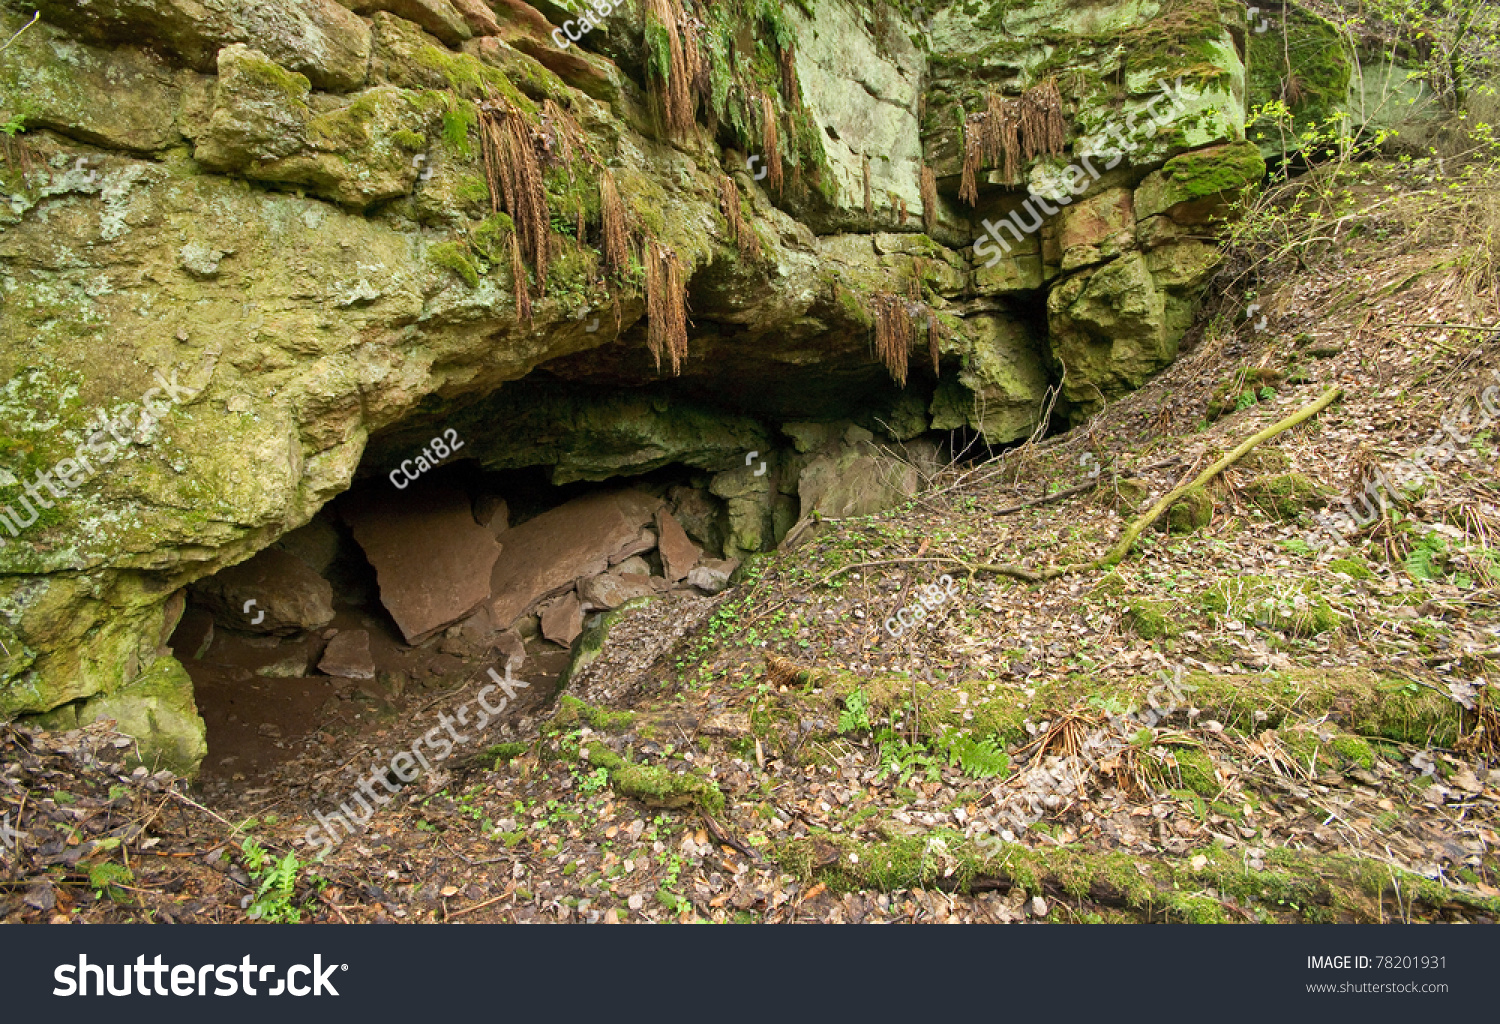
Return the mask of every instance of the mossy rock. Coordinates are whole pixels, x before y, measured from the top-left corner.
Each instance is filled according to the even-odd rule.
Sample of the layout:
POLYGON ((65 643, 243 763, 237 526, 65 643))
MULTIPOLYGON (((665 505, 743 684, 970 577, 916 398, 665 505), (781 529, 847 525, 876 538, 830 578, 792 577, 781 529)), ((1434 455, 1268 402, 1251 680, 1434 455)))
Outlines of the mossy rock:
POLYGON ((1214 508, 1213 501, 1202 487, 1198 487, 1188 491, 1168 509, 1165 517, 1158 521, 1158 529, 1163 522, 1168 532, 1182 534, 1195 532, 1207 526, 1212 519, 1214 508))
POLYGON ((1303 474, 1295 472, 1285 472, 1256 478, 1239 485, 1239 492, 1253 505, 1274 518, 1284 521, 1295 520, 1303 511, 1327 506, 1332 491, 1303 474))

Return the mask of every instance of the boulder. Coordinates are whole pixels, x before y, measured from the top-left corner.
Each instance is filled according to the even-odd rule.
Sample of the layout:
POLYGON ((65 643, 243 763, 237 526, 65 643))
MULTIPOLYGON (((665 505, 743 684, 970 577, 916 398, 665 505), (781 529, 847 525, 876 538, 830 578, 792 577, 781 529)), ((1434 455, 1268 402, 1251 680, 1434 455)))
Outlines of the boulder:
POLYGON ((28 104, 26 128, 42 127, 55 129, 73 137, 113 147, 139 151, 159 150, 180 142, 174 119, 182 98, 173 73, 146 54, 131 48, 105 49, 71 43, 63 33, 42 22, 21 33, 30 18, 0 8, 0 38, 11 40, 0 64, 0 94, 26 97, 28 104), (111 102, 98 102, 102 95, 109 95, 111 102))
POLYGON ((610 569, 616 575, 636 574, 650 577, 652 573, 650 564, 643 557, 633 556, 622 561, 610 569))
POLYGON ((441 121, 438 109, 417 93, 392 86, 378 86, 339 106, 310 105, 310 80, 271 60, 266 53, 236 44, 218 54, 219 77, 206 127, 196 132, 195 159, 210 170, 240 175, 255 180, 299 186, 343 205, 359 209, 410 193, 422 170, 417 155, 425 148, 427 135, 441 121))
POLYGON ((920 475, 915 467, 901 461, 872 444, 866 442, 815 457, 800 473, 798 490, 801 500, 801 514, 804 518, 816 511, 830 518, 845 518, 866 515, 893 507, 913 496, 920 487, 920 475))
POLYGON ((318 629, 328 624, 334 617, 331 585, 300 559, 279 548, 267 548, 249 559, 194 584, 192 589, 197 602, 210 610, 221 626, 242 631, 283 635, 318 629))
POLYGON ((636 537, 662 504, 660 500, 637 490, 589 494, 544 513, 506 531, 504 547, 491 572, 491 618, 497 626, 508 626, 546 596, 572 586, 577 578, 596 575, 608 568, 608 557, 636 537))
POLYGON ((452 0, 453 7, 457 10, 472 33, 477 36, 499 35, 502 29, 489 6, 481 0, 452 0))
POLYGON ((728 560, 708 559, 688 572, 686 582, 710 595, 719 593, 729 585, 730 577, 740 563, 737 559, 728 560))
POLYGON ((381 600, 410 644, 418 644, 445 627, 466 617, 489 596, 491 575, 502 549, 489 531, 475 524, 468 496, 454 488, 436 485, 404 491, 380 488, 352 497, 341 510, 377 575, 381 600))
POLYGON ((541 631, 544 638, 568 647, 582 631, 582 606, 576 594, 571 591, 544 608, 541 613, 541 631))
POLYGON ((629 574, 634 578, 628 579, 612 571, 581 581, 577 589, 585 610, 611 610, 636 597, 646 596, 655 593, 648 576, 643 579, 639 574, 629 574))
MULTIPOLYGON (((383 11, 412 22, 450 46, 458 46, 474 34, 467 17, 448 0, 338 0, 357 14, 368 15, 383 11)), ((489 22, 494 21, 492 14, 489 22)))
POLYGON ((364 630, 342 630, 329 642, 318 665, 319 670, 330 676, 353 679, 372 679, 376 677, 375 665, 370 649, 370 634, 364 630))
POLYGON ((612 566, 652 550, 657 546, 657 534, 650 529, 644 528, 634 537, 608 557, 608 562, 612 566))
POLYGON ((212 644, 214 637, 214 622, 212 614, 205 608, 193 606, 186 609, 173 632, 169 642, 175 656, 181 661, 201 659, 212 644))
POLYGON ((509 527, 508 503, 501 497, 489 494, 484 494, 476 498, 473 505, 473 512, 476 523, 485 528, 497 537, 509 527))
POLYGON ((690 540, 686 533, 668 510, 662 509, 656 513, 658 540, 666 579, 672 582, 684 579, 702 554, 701 549, 690 540))
POLYGON ((156 0, 40 0, 36 5, 48 22, 68 28, 88 40, 139 44, 174 57, 199 72, 212 73, 219 50, 236 43, 251 43, 285 68, 304 75, 318 88, 338 92, 352 91, 364 83, 370 54, 370 28, 357 15, 329 0, 156 0))

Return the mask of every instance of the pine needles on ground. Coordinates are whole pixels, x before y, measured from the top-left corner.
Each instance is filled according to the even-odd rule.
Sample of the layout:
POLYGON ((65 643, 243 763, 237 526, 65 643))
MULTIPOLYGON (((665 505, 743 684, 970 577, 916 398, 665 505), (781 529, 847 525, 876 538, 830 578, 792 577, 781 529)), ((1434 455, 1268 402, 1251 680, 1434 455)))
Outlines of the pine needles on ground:
POLYGON ((678 257, 672 249, 652 240, 647 243, 645 252, 648 326, 648 346, 654 358, 657 372, 661 372, 661 357, 664 350, 669 355, 672 376, 680 375, 681 362, 688 351, 686 290, 678 257))

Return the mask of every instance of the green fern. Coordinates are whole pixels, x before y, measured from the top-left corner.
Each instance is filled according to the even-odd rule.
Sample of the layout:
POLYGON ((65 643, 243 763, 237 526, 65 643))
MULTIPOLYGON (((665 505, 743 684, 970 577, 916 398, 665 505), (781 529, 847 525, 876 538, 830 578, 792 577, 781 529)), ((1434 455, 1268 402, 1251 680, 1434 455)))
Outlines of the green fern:
POLYGON ((289 853, 279 860, 271 856, 252 838, 247 838, 242 845, 242 851, 247 869, 258 884, 255 896, 247 910, 247 916, 252 919, 276 923, 300 923, 302 913, 293 903, 294 891, 298 876, 304 866, 299 861, 295 853, 289 853))
POLYGON ((1008 754, 999 748, 993 736, 985 736, 978 739, 967 736, 956 736, 948 742, 949 763, 957 766, 970 777, 982 779, 1005 775, 1009 772, 1010 764, 1008 754))
POLYGON ((1445 558, 1447 551, 1447 544, 1437 534, 1428 534, 1421 539, 1406 556, 1404 563, 1407 572, 1414 578, 1431 581, 1440 579, 1443 574, 1441 563, 1445 558))
POLYGON ((855 691, 845 699, 845 706, 840 715, 839 724, 839 732, 844 733, 869 730, 871 725, 868 715, 868 698, 864 691, 860 689, 855 691))

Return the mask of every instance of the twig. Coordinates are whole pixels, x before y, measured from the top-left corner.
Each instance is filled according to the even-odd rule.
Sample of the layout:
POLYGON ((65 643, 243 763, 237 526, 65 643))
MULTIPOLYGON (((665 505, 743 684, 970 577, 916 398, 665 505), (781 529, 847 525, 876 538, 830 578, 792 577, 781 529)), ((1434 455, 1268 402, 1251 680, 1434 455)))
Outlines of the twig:
POLYGON ((446 920, 451 921, 466 914, 493 904, 507 898, 507 894, 501 894, 490 899, 447 915, 446 920))
MULTIPOLYGON (((1106 481, 1101 473, 1100 477, 1083 484, 999 510, 991 514, 998 516, 1006 515, 1032 507, 1057 501, 1076 494, 1085 492, 1097 487, 1106 481)), ((1175 456, 1130 470, 1131 476, 1163 468, 1181 461, 1180 457, 1175 456)), ((1118 479, 1121 474, 1112 474, 1110 480, 1118 479)))
POLYGON ((230 828, 232 832, 238 832, 238 827, 218 814, 187 797, 168 787, 166 791, 173 797, 209 815, 230 828))
POLYGON ((0 52, 2 52, 10 47, 16 40, 22 34, 39 20, 40 16, 39 11, 34 13, 33 18, 24 26, 13 35, 10 38, 3 46, 0 46, 0 52))

